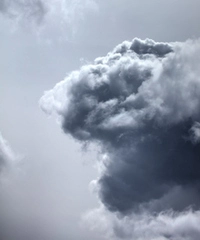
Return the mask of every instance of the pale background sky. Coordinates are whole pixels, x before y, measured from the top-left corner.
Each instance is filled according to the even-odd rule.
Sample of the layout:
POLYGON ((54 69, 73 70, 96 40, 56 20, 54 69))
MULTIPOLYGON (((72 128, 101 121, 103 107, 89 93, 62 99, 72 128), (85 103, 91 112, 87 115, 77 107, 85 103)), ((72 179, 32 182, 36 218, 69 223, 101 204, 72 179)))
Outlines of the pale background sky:
POLYGON ((83 153, 79 144, 67 136, 63 134, 53 118, 47 118, 39 107, 38 102, 44 91, 50 89, 58 82, 64 78, 68 72, 78 69, 82 64, 93 61, 94 58, 104 55, 123 40, 130 40, 135 37, 144 38, 148 37, 158 41, 184 41, 189 38, 199 38, 200 34, 199 25, 200 19, 199 14, 200 0, 142 0, 138 1, 130 0, 98 0, 91 6, 84 5, 81 9, 82 19, 78 18, 80 8, 67 10, 72 13, 67 21, 64 12, 60 15, 56 12, 54 21, 45 18, 38 26, 32 26, 25 17, 19 24, 2 13, 0 16, 0 130, 15 151, 24 156, 25 162, 30 168, 29 172, 30 178, 36 175, 49 186, 49 191, 57 194, 56 202, 66 212, 65 216, 69 239, 99 239, 93 235, 84 229, 80 238, 80 218, 84 212, 98 205, 96 197, 90 193, 88 184, 97 177, 97 171, 93 165, 97 155, 93 152, 83 153))

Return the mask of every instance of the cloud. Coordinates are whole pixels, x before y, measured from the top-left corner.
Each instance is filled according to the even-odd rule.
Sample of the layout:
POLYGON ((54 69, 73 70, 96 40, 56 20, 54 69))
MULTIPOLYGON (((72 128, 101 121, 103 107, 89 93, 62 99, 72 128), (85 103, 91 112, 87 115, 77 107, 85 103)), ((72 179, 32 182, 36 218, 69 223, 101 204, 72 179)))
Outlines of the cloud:
POLYGON ((38 24, 42 22, 47 12, 47 4, 45 4, 45 2, 41 0, 25 0, 27 1, 21 0, 15 0, 17 1, 11 0, 2 0, 0 4, 0 13, 1 13, 5 16, 11 19, 16 19, 19 21, 23 19, 23 20, 28 21, 26 20, 31 20, 38 24))
POLYGON ((0 176, 1 174, 5 168, 12 164, 13 160, 14 162, 15 157, 13 152, 7 142, 0 133, 0 176))
POLYGON ((162 212, 158 214, 153 215, 148 213, 137 214, 133 214, 122 218, 119 218, 116 214, 112 214, 102 207, 86 214, 83 219, 85 225, 92 231, 97 231, 107 239, 112 239, 116 240, 123 239, 130 240, 134 239, 143 240, 198 240, 200 235, 199 225, 200 223, 200 212, 195 210, 195 212, 190 209, 186 211, 179 213, 175 213, 172 211, 162 212))
MULTIPOLYGON (((59 117, 64 132, 71 135, 82 143, 97 143, 105 157, 102 161, 103 167, 96 185, 100 199, 106 209, 125 217, 138 212, 153 212, 157 213, 171 209, 180 213, 190 206, 194 210, 199 209, 200 157, 199 135, 200 113, 200 103, 199 99, 200 91, 200 71, 199 67, 200 59, 200 40, 189 40, 185 42, 159 43, 149 39, 143 40, 136 38, 132 42, 126 41, 116 47, 104 57, 97 58, 93 64, 82 66, 80 70, 71 73, 51 90, 46 92, 40 101, 41 108, 48 113, 56 113, 59 117)), ((181 236, 173 239, 181 239, 181 236)), ((163 239, 168 239, 163 235, 163 239)), ((144 239, 139 237, 135 239, 144 239)))
POLYGON ((71 31, 73 35, 76 31, 82 20, 84 20, 85 14, 92 12, 97 12, 98 8, 97 3, 93 0, 60 0, 56 1, 52 0, 44 1, 46 0, 2 0, 0 3, 0 13, 7 19, 11 20, 11 23, 18 27, 18 25, 27 27, 33 29, 40 35, 45 36, 49 38, 53 38, 53 35, 57 34, 59 39, 68 32, 69 36, 71 31))

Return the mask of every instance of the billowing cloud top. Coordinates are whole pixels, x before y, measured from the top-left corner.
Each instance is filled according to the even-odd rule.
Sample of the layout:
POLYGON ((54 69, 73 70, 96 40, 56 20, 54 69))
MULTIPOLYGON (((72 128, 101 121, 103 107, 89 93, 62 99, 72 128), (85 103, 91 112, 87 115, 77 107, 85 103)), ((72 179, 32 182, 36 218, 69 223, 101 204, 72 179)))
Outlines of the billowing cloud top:
POLYGON ((65 80, 59 83, 51 90, 45 93, 40 102, 42 109, 49 113, 55 112, 61 117, 62 127, 65 132, 71 134, 74 138, 84 142, 96 142, 100 144, 107 158, 104 162, 105 168, 98 181, 99 195, 105 206, 110 210, 126 214, 142 207, 147 207, 155 211, 171 208, 181 210, 191 205, 198 207, 200 172, 199 174, 200 162, 200 102, 199 98, 200 94, 200 44, 199 40, 189 40, 183 43, 157 43, 150 39, 142 40, 136 38, 131 42, 126 41, 116 47, 104 57, 97 58, 93 64, 82 66, 79 71, 75 71, 68 75, 65 80))

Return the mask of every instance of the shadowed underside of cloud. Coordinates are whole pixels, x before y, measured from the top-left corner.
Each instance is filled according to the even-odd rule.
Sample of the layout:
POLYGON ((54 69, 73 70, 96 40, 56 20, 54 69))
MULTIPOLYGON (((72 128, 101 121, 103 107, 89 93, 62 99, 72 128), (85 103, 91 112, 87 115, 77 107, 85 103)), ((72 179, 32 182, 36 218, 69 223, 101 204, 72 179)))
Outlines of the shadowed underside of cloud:
POLYGON ((51 90, 45 93, 40 102, 43 109, 49 113, 56 112, 60 117, 63 130, 82 142, 94 142, 99 144, 106 158, 102 161, 103 169, 97 183, 100 198, 105 207, 110 211, 117 212, 125 216, 130 214, 134 211, 153 211, 158 212, 169 209, 181 211, 190 206, 194 209, 199 208, 200 154, 200 103, 199 99, 200 93, 200 40, 189 40, 183 43, 158 43, 149 39, 143 40, 135 39, 131 42, 125 41, 104 57, 97 58, 93 64, 84 66, 78 71, 73 72, 67 76, 65 80, 59 83, 51 90))

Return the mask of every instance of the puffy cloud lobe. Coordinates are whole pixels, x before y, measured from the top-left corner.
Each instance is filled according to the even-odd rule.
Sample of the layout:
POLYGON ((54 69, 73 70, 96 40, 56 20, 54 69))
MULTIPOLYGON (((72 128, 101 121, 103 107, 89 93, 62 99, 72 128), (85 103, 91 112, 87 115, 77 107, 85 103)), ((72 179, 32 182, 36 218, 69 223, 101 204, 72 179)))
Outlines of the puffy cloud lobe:
POLYGON ((190 133, 191 141, 195 144, 200 142, 200 124, 199 122, 195 122, 190 130, 191 135, 190 133))
POLYGON ((134 214, 121 218, 120 218, 115 214, 111 214, 102 207, 86 214, 83 219, 86 225, 93 231, 98 231, 100 234, 104 233, 105 239, 110 239, 114 240, 125 239, 130 240, 134 239, 141 240, 198 240, 200 235, 199 225, 200 223, 200 212, 195 210, 195 212, 190 209, 180 213, 175 213, 172 211, 162 212, 158 214, 153 215, 148 213, 134 214))
POLYGON ((104 57, 97 58, 93 64, 84 66, 78 71, 73 72, 67 76, 65 80, 59 83, 51 90, 45 93, 40 102, 45 112, 56 112, 60 117, 63 130, 82 142, 96 142, 102 147, 102 151, 107 155, 108 161, 104 162, 105 168, 98 181, 99 196, 104 204, 109 210, 119 212, 126 215, 136 210, 146 207, 155 211, 172 208, 179 211, 191 205, 195 208, 199 206, 198 202, 199 194, 199 185, 200 175, 198 170, 200 166, 199 129, 200 113, 200 103, 199 99, 200 89, 200 71, 199 67, 200 59, 200 40, 189 40, 184 43, 157 43, 149 39, 143 40, 135 39, 131 42, 125 41, 104 57), (195 197, 187 198, 188 192, 195 197))

